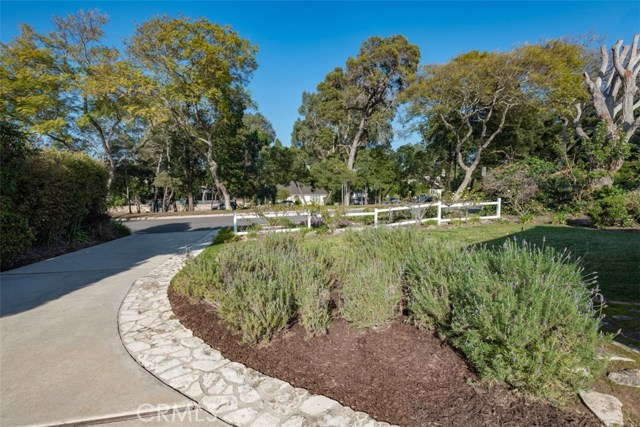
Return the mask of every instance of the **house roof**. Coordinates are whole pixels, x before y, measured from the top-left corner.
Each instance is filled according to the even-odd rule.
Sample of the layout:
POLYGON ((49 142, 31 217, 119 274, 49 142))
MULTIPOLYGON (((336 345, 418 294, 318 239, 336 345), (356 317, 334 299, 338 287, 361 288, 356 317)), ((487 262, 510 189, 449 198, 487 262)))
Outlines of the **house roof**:
POLYGON ((278 185, 278 188, 287 190, 292 196, 299 195, 301 192, 303 196, 311 195, 315 195, 326 196, 328 193, 324 189, 320 188, 314 188, 310 186, 299 183, 297 187, 295 181, 291 181, 287 186, 278 185))

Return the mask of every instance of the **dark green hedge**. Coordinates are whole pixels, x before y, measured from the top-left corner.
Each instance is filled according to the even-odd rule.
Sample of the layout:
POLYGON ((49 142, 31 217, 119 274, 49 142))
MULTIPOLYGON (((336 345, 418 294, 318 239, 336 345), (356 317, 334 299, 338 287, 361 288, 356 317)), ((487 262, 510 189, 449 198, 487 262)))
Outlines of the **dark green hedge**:
POLYGON ((1 254, 3 259, 17 255, 34 246, 47 246, 57 244, 69 244, 78 241, 88 240, 97 222, 109 221, 106 211, 108 173, 104 164, 82 153, 72 153, 53 150, 38 150, 30 149, 24 137, 10 124, 2 123, 0 130, 2 141, 2 150, 0 154, 0 166, 2 170, 2 190, 0 208, 1 230, 0 234, 1 254))

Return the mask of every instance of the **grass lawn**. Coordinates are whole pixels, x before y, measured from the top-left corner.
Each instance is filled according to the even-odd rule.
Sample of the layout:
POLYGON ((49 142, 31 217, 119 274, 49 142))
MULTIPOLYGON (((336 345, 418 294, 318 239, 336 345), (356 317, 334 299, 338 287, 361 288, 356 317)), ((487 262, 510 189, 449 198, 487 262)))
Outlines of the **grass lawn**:
POLYGON ((585 272, 597 272, 599 284, 603 293, 607 299, 635 302, 640 302, 640 232, 634 231, 600 230, 551 225, 490 224, 477 226, 464 226, 456 228, 436 229, 432 231, 433 235, 443 239, 460 241, 470 244, 478 244, 495 245, 514 238, 539 245, 545 244, 559 250, 568 249, 573 255, 581 258, 585 272))

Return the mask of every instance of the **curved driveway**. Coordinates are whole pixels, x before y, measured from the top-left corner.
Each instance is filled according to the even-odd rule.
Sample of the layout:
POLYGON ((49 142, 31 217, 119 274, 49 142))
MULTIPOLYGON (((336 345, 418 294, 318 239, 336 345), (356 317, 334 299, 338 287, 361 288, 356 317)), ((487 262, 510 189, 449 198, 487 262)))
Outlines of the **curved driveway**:
MULTIPOLYGON (((133 282, 177 252, 205 236, 212 228, 231 224, 231 217, 187 218, 186 219, 138 221, 127 223, 134 232, 131 236, 3 273, 0 277, 0 425, 7 426, 75 424, 84 425, 115 421, 117 417, 134 418, 138 409, 149 411, 158 406, 186 410, 193 425, 203 425, 204 416, 197 410, 190 411, 193 402, 160 382, 144 370, 128 355, 119 338, 117 324, 118 308, 133 282)), ((162 422, 143 423, 134 419, 108 425, 118 426, 167 424, 162 422)), ((157 420, 150 414, 147 419, 157 420)))

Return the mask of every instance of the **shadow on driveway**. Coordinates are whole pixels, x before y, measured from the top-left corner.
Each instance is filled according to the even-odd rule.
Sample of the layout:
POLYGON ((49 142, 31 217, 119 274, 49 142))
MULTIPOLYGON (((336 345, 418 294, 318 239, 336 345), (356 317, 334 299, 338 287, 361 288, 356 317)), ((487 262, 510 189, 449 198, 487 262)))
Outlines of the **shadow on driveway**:
POLYGON ((126 237, 16 269, 8 271, 0 275, 0 317, 6 317, 30 310, 109 277, 148 264, 148 269, 156 264, 148 262, 153 258, 178 253, 199 240, 215 228, 204 228, 190 229, 189 222, 153 226, 126 237))

